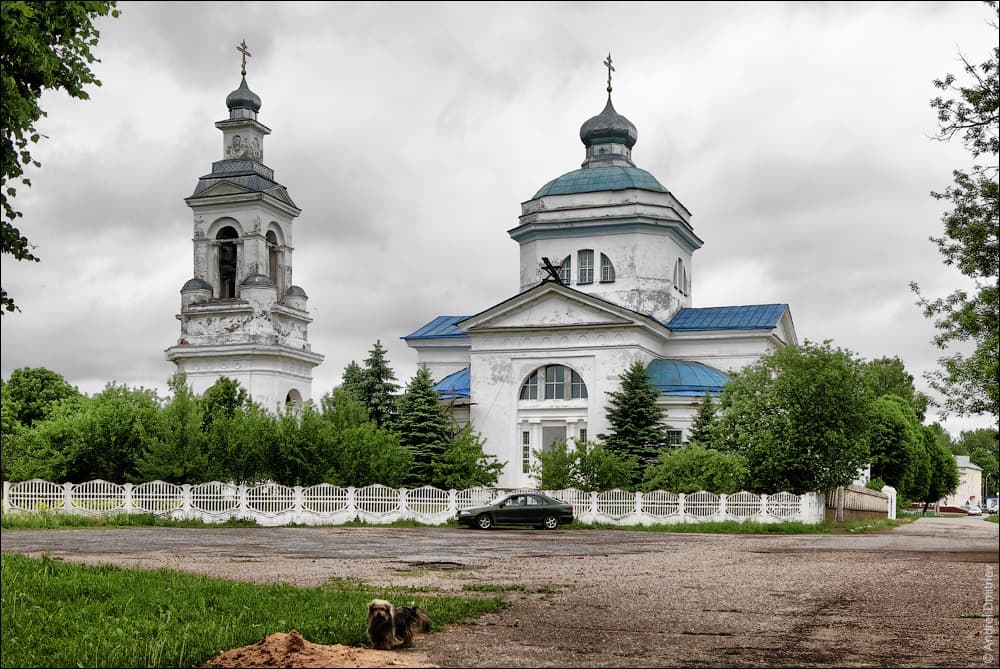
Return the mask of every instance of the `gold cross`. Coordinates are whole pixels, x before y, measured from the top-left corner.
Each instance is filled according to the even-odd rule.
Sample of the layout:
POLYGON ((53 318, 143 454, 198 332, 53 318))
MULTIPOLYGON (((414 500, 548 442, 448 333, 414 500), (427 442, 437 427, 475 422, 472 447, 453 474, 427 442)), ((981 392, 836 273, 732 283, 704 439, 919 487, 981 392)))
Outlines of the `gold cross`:
POLYGON ((612 77, 611 73, 615 71, 615 69, 612 64, 612 60, 610 51, 607 58, 603 63, 608 69, 608 79, 607 92, 610 94, 612 91, 612 84, 611 86, 612 77))
POLYGON ((244 77, 246 74, 246 58, 252 55, 248 50, 245 40, 242 40, 240 45, 235 48, 243 54, 242 59, 241 73, 244 77))

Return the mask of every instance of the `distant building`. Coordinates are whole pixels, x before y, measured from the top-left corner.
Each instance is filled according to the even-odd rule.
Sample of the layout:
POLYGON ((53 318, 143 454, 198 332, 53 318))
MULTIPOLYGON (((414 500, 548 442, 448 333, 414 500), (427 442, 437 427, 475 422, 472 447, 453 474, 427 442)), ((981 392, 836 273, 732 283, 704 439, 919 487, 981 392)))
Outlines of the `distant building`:
POLYGON ((969 502, 977 506, 981 505, 982 483, 982 468, 971 462, 969 456, 963 455, 954 455, 959 473, 959 484, 954 494, 942 498, 939 502, 939 506, 962 506, 969 502))
POLYGON ((167 360, 174 363, 196 393, 204 393, 221 375, 237 380, 257 403, 273 413, 287 404, 300 405, 311 398, 312 371, 324 358, 311 350, 308 338, 307 294, 292 281, 293 221, 301 212, 282 185, 274 180, 274 172, 263 163, 263 140, 271 131, 256 119, 262 100, 248 88, 245 73, 239 87, 225 98, 230 117, 214 124, 223 134, 223 158, 213 163, 211 172, 200 178, 193 194, 184 201, 193 210, 193 277, 181 287, 180 338, 165 352, 167 360))
MULTIPOLYGON (((659 402, 666 411, 675 444, 683 443, 704 394, 718 395, 730 372, 747 366, 778 347, 798 344, 791 314, 786 303, 693 308, 693 254, 703 243, 694 231, 689 210, 650 173, 637 167, 630 156, 637 139, 636 127, 612 107, 610 79, 604 110, 584 123, 579 133, 586 150, 583 166, 548 182, 522 205, 518 225, 507 232, 520 247, 519 291, 510 298, 467 316, 437 316, 402 338, 417 352, 417 364, 430 370, 439 393, 462 424, 470 421, 485 438, 485 449, 507 463, 499 486, 532 486, 532 450, 549 448, 553 442, 595 440, 610 429, 605 416, 610 393, 619 389, 619 375, 634 362, 642 363, 660 393, 659 402)), ((761 231, 761 244, 766 244, 766 231, 761 231)))

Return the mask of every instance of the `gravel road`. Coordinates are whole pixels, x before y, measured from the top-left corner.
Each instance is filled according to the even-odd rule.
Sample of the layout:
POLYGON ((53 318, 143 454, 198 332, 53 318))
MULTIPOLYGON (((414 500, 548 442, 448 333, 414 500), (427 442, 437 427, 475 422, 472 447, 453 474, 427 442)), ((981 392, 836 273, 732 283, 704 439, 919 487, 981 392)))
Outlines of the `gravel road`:
POLYGON ((1 549, 35 555, 47 552, 67 560, 143 568, 172 568, 240 580, 318 585, 332 578, 358 578, 375 585, 423 585, 457 593, 468 583, 525 586, 525 591, 505 592, 510 608, 423 638, 411 652, 433 665, 479 667, 841 666, 996 667, 997 657, 998 526, 976 518, 926 518, 888 532, 865 534, 749 536, 612 531, 460 530, 448 528, 143 528, 116 530, 4 531, 1 549))

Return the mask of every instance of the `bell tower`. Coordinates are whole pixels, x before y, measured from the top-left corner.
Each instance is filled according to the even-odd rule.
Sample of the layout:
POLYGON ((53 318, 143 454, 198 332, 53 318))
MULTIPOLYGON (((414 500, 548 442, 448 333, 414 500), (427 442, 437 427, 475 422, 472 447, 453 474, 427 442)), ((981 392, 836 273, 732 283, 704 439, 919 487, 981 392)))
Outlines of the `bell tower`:
POLYGON ((292 282, 293 221, 301 212, 282 185, 274 180, 273 170, 263 164, 263 140, 272 131, 257 120, 262 99, 249 89, 246 79, 246 57, 251 55, 244 42, 236 48, 243 56, 241 85, 226 97, 229 117, 214 124, 223 134, 222 160, 213 162, 211 172, 200 178, 192 195, 184 200, 193 213, 193 276, 181 289, 180 338, 166 352, 166 358, 184 372, 195 393, 203 393, 222 375, 239 381, 255 401, 271 412, 290 404, 299 405, 311 398, 312 371, 324 358, 311 350, 308 338, 307 294, 292 282))

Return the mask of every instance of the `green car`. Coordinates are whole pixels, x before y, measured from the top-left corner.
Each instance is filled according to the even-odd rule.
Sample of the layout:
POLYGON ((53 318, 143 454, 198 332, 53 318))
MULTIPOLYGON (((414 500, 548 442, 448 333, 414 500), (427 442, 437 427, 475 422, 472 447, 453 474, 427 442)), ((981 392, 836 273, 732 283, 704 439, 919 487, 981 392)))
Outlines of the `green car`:
POLYGON ((459 524, 480 529, 489 529, 495 525, 529 525, 547 529, 555 529, 561 524, 573 522, 573 509, 572 505, 542 493, 513 493, 489 505, 460 510, 455 518, 459 524))

